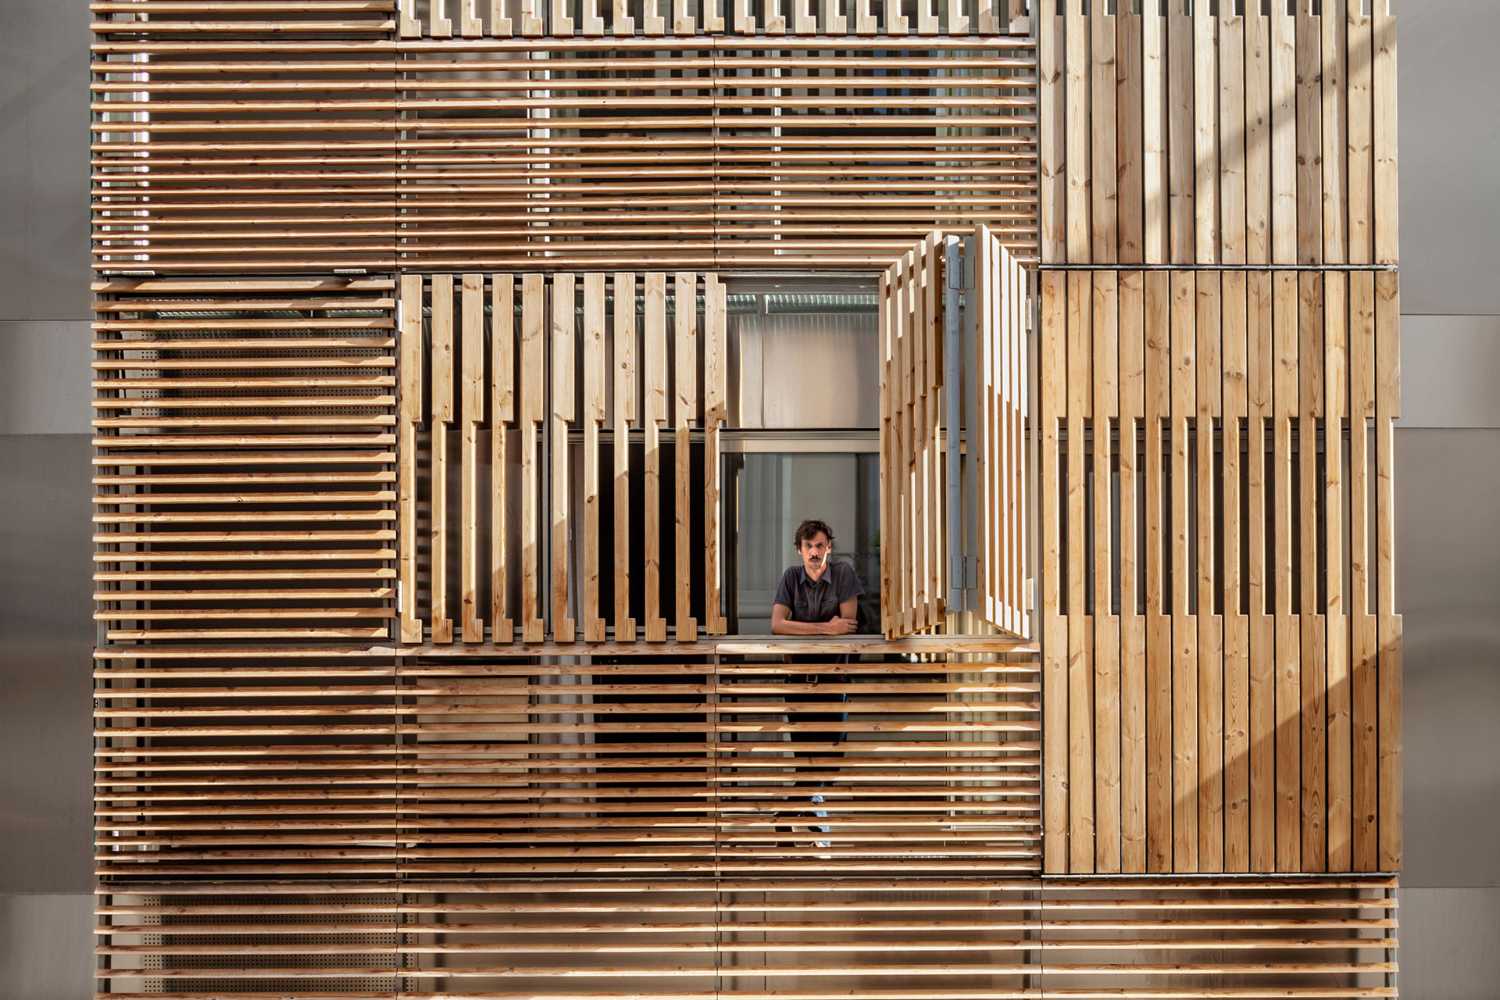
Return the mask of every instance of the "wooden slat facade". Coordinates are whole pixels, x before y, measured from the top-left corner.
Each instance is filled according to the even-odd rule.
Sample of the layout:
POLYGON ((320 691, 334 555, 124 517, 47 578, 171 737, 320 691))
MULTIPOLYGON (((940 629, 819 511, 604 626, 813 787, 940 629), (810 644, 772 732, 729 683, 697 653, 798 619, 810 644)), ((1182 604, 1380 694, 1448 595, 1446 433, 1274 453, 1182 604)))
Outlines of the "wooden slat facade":
POLYGON ((659 642, 670 636, 683 643, 728 629, 720 606, 719 435, 727 415, 726 285, 715 273, 659 272, 402 275, 400 299, 402 453, 399 468, 401 642, 448 644, 632 641, 634 631, 620 628, 620 608, 652 623, 640 638, 659 642), (628 380, 611 385, 609 371, 632 371, 634 357, 645 357, 643 420, 605 423, 614 394, 634 396, 643 390, 628 380), (663 575, 660 563, 668 539, 675 564, 663 575), (644 501, 631 508, 631 489, 643 486, 644 501), (604 520, 604 504, 613 504, 620 517, 604 520), (601 472, 616 470, 607 490, 601 472), (632 473, 631 450, 640 456, 632 473))
POLYGON ((1042 271, 1041 451, 1046 705, 1048 871, 1061 873, 1390 871, 1399 868, 1400 622, 1389 581, 1392 520, 1380 517, 1379 493, 1392 478, 1388 439, 1398 405, 1398 281, 1390 271, 1042 271))
POLYGON ((968 630, 976 619, 1013 636, 1031 635, 1029 556, 1025 525, 1029 496, 1024 443, 1029 377, 1026 325, 1031 297, 1027 273, 985 226, 967 240, 935 230, 881 274, 879 305, 881 416, 881 527, 885 543, 881 585, 882 629, 888 637, 968 630), (959 540, 963 579, 954 579, 954 540, 959 540), (947 351, 958 351, 950 372, 947 351))
POLYGON ((1255 8, 997 0, 652 0, 95 0, 92 51, 97 620, 93 681, 99 997, 716 998, 1395 997, 1395 878, 1401 859, 1401 623, 1394 592, 1393 427, 1399 411, 1395 21, 1385 0, 1255 8), (737 370, 725 283, 734 272, 882 274, 882 601, 890 637, 808 641, 723 636, 719 455, 737 370), (949 613, 943 331, 947 236, 977 248, 962 298, 974 332, 964 495, 977 496, 973 615, 949 613), (1033 543, 1042 567, 1034 612, 1026 572, 1033 543))
POLYGON ((118 279, 96 283, 93 374, 96 621, 105 642, 363 640, 387 637, 395 606, 396 512, 396 335, 392 279, 305 278, 274 279, 118 279))
POLYGON ((892 0, 858 0, 837 4, 827 0, 654 0, 638 6, 621 0, 458 0, 394 0, 400 7, 400 36, 439 39, 537 37, 673 37, 703 35, 787 36, 898 35, 912 31, 924 35, 1025 33, 1027 0, 926 0, 914 17, 892 0))
POLYGON ((272 655, 251 647, 118 646, 100 650, 95 669, 96 874, 122 891, 137 880, 536 877, 620 878, 622 890, 662 877, 878 875, 895 865, 915 876, 1034 873, 1040 861, 1039 680, 1034 653, 1011 641, 952 642, 918 658, 865 640, 832 660, 819 643, 781 643, 771 655, 610 644, 603 653, 475 655, 457 647, 287 646, 272 655))
POLYGON ((757 998, 836 995, 861 1000, 890 997, 889 981, 901 981, 900 996, 926 1000, 977 994, 996 1000, 1089 999, 1108 995, 1185 997, 1394 998, 1397 906, 1391 879, 1077 881, 982 877, 817 876, 794 880, 727 875, 715 881, 662 878, 624 894, 618 881, 582 878, 360 880, 296 883, 255 880, 214 885, 144 884, 101 894, 97 925, 114 997, 343 997, 662 996, 707 1000, 727 994, 757 998))
POLYGON ((1386 0, 1329 0, 1271 4, 1191 5, 1184 0, 1144 0, 1139 13, 1125 3, 1113 14, 1103 4, 1068 0, 1037 15, 1041 102, 1041 259, 1044 264, 1304 265, 1393 264, 1397 262, 1395 19, 1386 0))
POLYGON ((1017 256, 1036 257, 1035 111, 1037 90, 1033 41, 1020 34, 903 35, 899 38, 712 35, 492 37, 472 33, 432 39, 398 36, 395 2, 203 5, 149 0, 97 5, 92 67, 94 264, 103 273, 199 274, 414 270, 676 268, 877 269, 936 224, 955 231, 986 223, 1017 256))

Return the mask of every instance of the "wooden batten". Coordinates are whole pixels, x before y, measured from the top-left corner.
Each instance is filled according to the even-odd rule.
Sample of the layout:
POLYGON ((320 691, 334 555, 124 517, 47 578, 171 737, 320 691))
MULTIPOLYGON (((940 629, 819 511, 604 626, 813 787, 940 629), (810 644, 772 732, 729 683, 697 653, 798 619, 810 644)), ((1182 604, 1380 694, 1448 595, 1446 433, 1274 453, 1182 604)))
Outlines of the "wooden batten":
POLYGON ((1397 809, 1380 784, 1399 782, 1399 644, 1377 638, 1400 630, 1393 599, 1374 584, 1381 571, 1379 483, 1390 483, 1389 424, 1397 399, 1395 273, 1239 270, 1059 271, 1042 270, 1041 448, 1045 789, 1045 870, 1052 872, 1319 872, 1394 870, 1399 850, 1397 809), (1139 437, 1126 427, 1137 411, 1145 418, 1139 437))

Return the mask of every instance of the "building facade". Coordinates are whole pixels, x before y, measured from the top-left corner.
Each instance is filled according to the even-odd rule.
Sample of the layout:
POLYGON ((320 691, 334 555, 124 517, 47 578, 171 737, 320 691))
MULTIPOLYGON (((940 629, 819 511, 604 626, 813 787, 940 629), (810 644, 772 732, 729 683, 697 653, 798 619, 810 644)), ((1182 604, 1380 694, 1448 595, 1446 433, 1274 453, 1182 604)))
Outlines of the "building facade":
POLYGON ((721 0, 506 0, 125 0, 93 4, 98 992, 117 997, 1394 997, 1400 817, 1401 619, 1395 604, 1392 429, 1399 405, 1394 19, 1383 3, 1166 4, 721 0), (767 635, 771 588, 802 516, 824 517, 865 586, 858 635, 806 639, 767 635))

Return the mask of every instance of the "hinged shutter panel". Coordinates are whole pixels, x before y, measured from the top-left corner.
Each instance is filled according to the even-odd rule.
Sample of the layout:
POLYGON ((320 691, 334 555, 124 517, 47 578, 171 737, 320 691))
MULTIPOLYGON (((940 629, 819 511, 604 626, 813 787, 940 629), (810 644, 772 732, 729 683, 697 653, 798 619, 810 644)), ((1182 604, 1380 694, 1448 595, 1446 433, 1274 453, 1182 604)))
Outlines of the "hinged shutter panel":
POLYGON ((1026 274, 984 226, 974 234, 965 238, 934 232, 896 261, 882 276, 880 294, 882 510, 881 548, 882 628, 889 638, 928 632, 965 630, 948 618, 967 611, 1007 633, 1028 636, 1025 510, 1026 324, 1026 274))

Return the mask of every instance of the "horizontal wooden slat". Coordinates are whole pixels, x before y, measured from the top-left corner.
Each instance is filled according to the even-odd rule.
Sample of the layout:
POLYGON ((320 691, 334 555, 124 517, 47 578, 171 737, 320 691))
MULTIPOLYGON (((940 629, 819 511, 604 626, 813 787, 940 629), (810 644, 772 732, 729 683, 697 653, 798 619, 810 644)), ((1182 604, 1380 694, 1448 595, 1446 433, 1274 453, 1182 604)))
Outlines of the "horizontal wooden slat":
POLYGON ((98 620, 108 640, 383 638, 395 603, 390 588, 331 588, 333 581, 381 578, 396 538, 391 466, 395 457, 393 375, 345 376, 351 368, 391 373, 395 365, 391 299, 368 294, 379 281, 323 282, 314 291, 294 282, 243 288, 227 283, 180 290, 119 282, 102 295, 95 333, 96 405, 95 507, 98 620), (152 604, 159 589, 168 604, 152 604))

